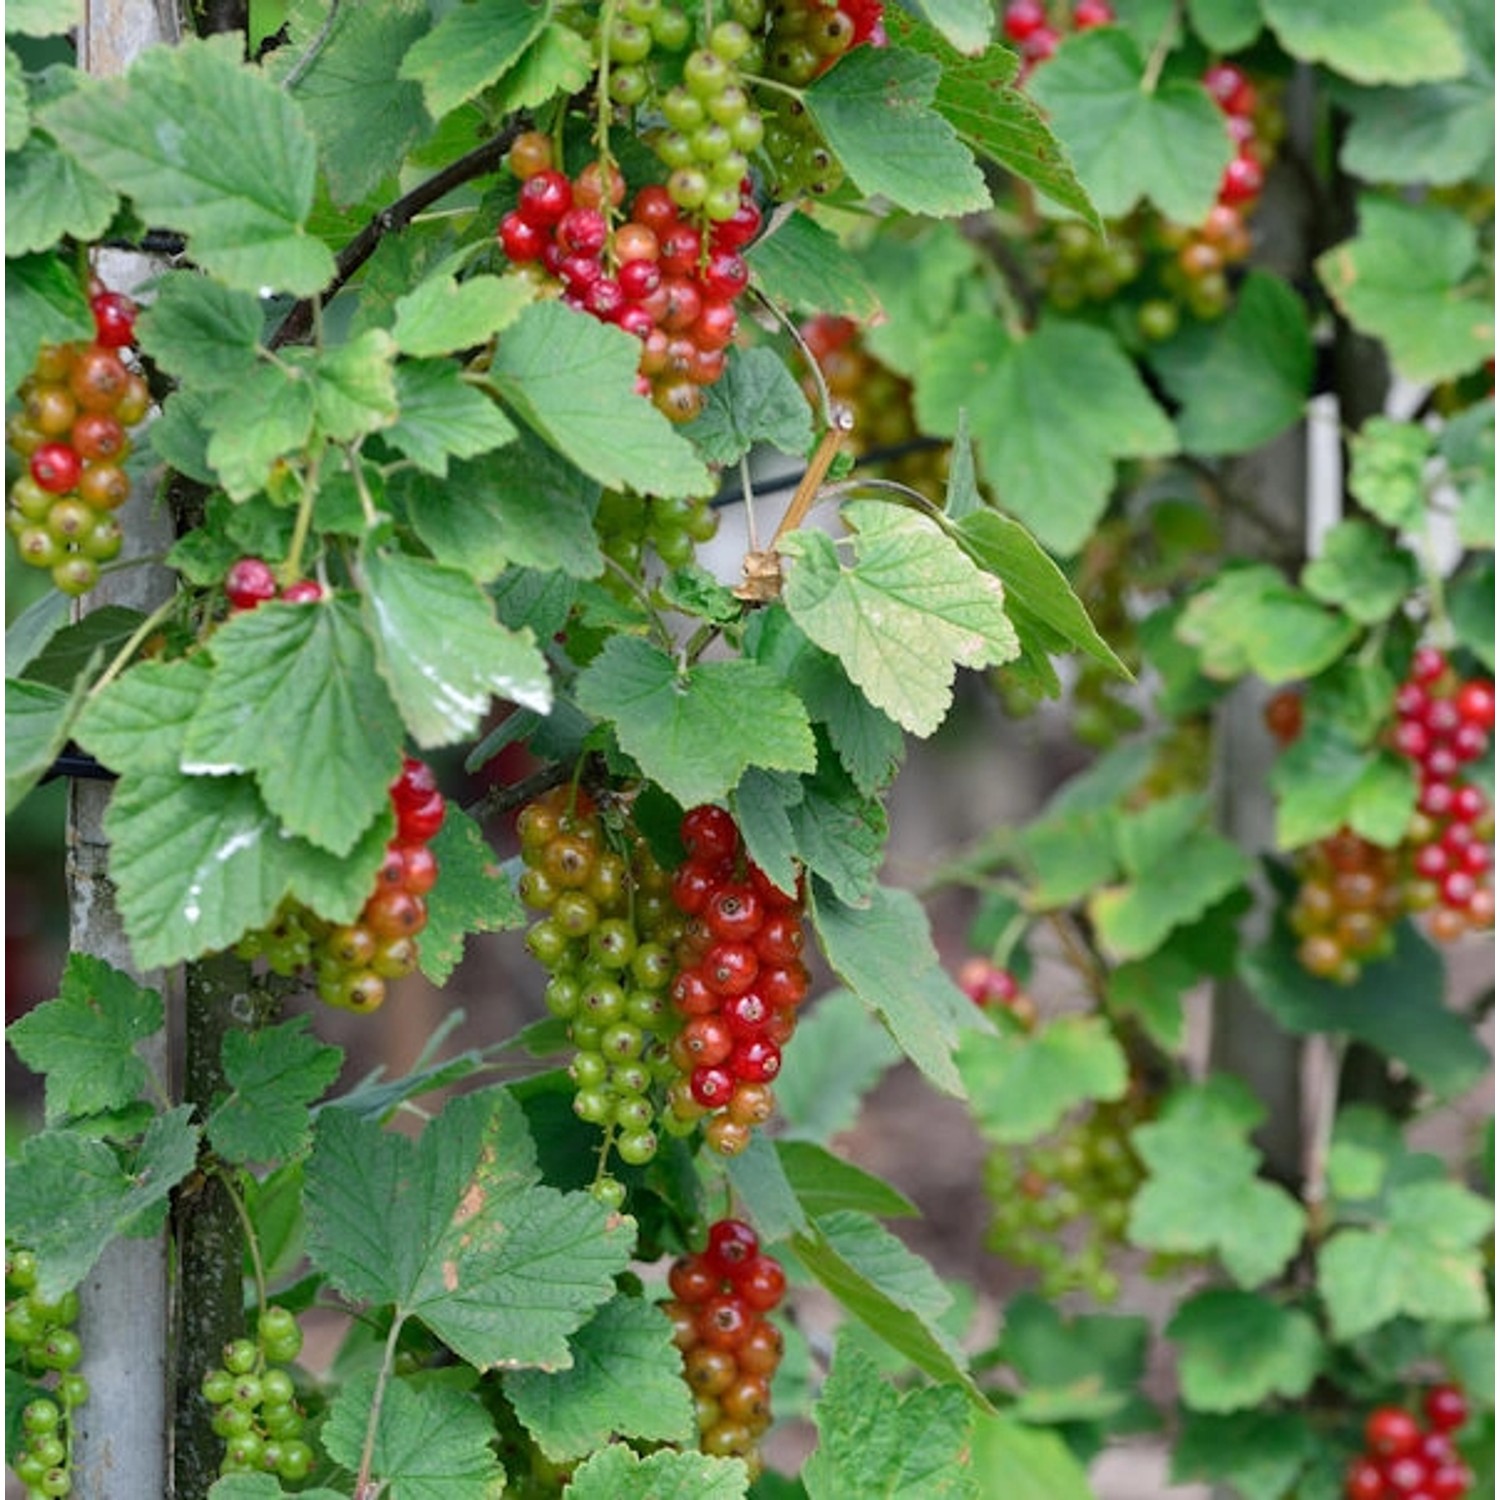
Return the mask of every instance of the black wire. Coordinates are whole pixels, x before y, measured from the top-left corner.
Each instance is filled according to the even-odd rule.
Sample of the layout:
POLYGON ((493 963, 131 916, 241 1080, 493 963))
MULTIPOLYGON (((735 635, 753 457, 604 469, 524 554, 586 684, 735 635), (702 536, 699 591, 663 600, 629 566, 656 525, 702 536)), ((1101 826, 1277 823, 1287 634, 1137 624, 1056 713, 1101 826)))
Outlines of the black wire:
MULTIPOLYGON (((946 440, 928 437, 921 437, 901 443, 869 450, 859 456, 854 466, 855 470, 861 470, 896 460, 914 453, 927 451, 946 446, 946 440)), ((758 497, 788 492, 796 489, 802 478, 800 470, 752 486, 752 493, 758 497)), ((720 489, 711 500, 712 507, 717 508, 741 502, 744 497, 743 484, 737 481, 720 489)))
POLYGON ((118 774, 105 767, 89 754, 70 746, 57 757, 41 779, 41 785, 62 777, 78 780, 114 781, 118 774))

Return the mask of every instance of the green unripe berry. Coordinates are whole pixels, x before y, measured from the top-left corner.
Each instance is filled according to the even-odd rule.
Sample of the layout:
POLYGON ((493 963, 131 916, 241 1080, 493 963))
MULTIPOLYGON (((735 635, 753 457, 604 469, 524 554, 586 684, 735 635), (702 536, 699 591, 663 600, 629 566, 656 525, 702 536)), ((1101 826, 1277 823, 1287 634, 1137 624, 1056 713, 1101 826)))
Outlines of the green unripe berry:
POLYGON ((658 1141, 654 1132, 648 1129, 624 1131, 616 1140, 615 1148, 622 1160, 631 1165, 643 1165, 653 1159, 658 1150, 658 1141))
POLYGON ((290 1401, 285 1403, 268 1403, 261 1409, 261 1424, 268 1435, 279 1440, 297 1437, 303 1429, 303 1415, 290 1401))
POLYGON ((213 1405, 222 1406, 233 1398, 236 1378, 223 1369, 211 1370, 204 1375, 200 1388, 203 1398, 213 1405))
POLYGON ((223 1368, 232 1375, 242 1375, 251 1372, 255 1367, 259 1356, 256 1343, 248 1338, 239 1338, 231 1341, 224 1346, 222 1353, 223 1368))
POLYGON ((64 1443, 55 1433, 35 1436, 29 1444, 30 1455, 35 1458, 44 1470, 53 1468, 64 1463, 66 1459, 66 1448, 64 1443))
POLYGON ((42 1434, 54 1432, 60 1424, 62 1412, 57 1404, 49 1399, 39 1398, 27 1404, 22 1411, 22 1425, 27 1433, 42 1434))
POLYGON ((663 7, 651 19, 649 23, 654 38, 658 46, 667 51, 677 51, 686 46, 692 35, 692 24, 686 13, 663 7))
POLYGON ((580 1088, 599 1088, 607 1082, 609 1077, 609 1065, 606 1059, 601 1053, 593 1051, 581 1052, 576 1054, 569 1066, 569 1071, 575 1085, 580 1088))
POLYGON ((622 1207, 626 1196, 625 1185, 614 1178, 604 1177, 591 1184, 589 1191, 594 1198, 610 1210, 615 1211, 622 1207))
POLYGON ((261 1378, 261 1400, 266 1405, 290 1404, 294 1399, 295 1393, 294 1384, 289 1374, 282 1369, 270 1369, 261 1378))
MULTIPOLYGON (((37 1262, 35 1254, 28 1250, 15 1250, 7 1253, 6 1268, 6 1285, 18 1292, 27 1292, 35 1287, 37 1276, 37 1262)), ((50 494, 46 499, 49 507, 51 502, 50 494)))
POLYGON ((281 1459, 277 1469, 281 1477, 291 1481, 298 1481, 305 1478, 311 1469, 314 1457, 312 1449, 307 1443, 295 1439, 282 1443, 281 1448, 281 1459))
POLYGON ((73 1409, 86 1403, 90 1395, 89 1381, 82 1375, 75 1372, 71 1372, 63 1375, 58 1385, 58 1394, 66 1408, 73 1409))

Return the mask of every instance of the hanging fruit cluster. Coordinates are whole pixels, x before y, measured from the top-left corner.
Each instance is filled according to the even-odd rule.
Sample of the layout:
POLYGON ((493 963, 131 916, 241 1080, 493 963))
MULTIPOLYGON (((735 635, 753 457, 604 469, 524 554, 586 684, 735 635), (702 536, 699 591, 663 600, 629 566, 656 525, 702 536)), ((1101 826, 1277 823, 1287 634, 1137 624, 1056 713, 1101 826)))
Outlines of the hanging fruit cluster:
POLYGON ((765 1122, 775 1110, 771 1085, 781 1068, 783 1048, 795 1030, 798 1008, 807 995, 809 975, 801 959, 804 941, 800 895, 783 893, 746 855, 734 819, 721 808, 707 804, 687 811, 680 832, 688 857, 671 878, 671 899, 687 923, 674 951, 676 969, 669 998, 682 1023, 670 1052, 682 1075, 669 1089, 670 1116, 681 1129, 701 1120, 709 1147, 729 1157, 746 1149, 754 1127, 765 1122))
POLYGON ((1348 1500, 1404 1500, 1408 1497, 1425 1497, 1429 1500, 1460 1500, 1469 1495, 1475 1479, 1454 1448, 1452 1436, 1468 1419, 1468 1402, 1458 1386, 1443 1384, 1430 1387, 1423 1395, 1423 1420, 1403 1407, 1390 1405, 1374 1408, 1364 1426, 1364 1452, 1352 1461, 1345 1472, 1343 1491, 1348 1500))
POLYGON ((437 880, 438 864, 429 844, 443 824, 447 804, 428 765, 408 756, 389 791, 397 827, 376 877, 375 887, 355 921, 347 924, 331 924, 295 900, 284 903, 270 927, 242 938, 235 951, 245 959, 263 958, 274 973, 291 975, 312 967, 319 997, 331 1006, 367 1015, 384 1004, 388 982, 414 973, 420 958, 418 938, 427 924, 426 897, 437 880))
POLYGON ((233 614, 248 611, 274 599, 289 603, 309 603, 321 600, 325 591, 316 580, 300 579, 283 588, 279 583, 272 568, 262 559, 255 557, 242 557, 232 564, 225 577, 224 590, 233 614))
POLYGON ((755 1230, 742 1220, 727 1218, 711 1225, 705 1250, 677 1258, 670 1269, 668 1283, 672 1296, 662 1307, 674 1324, 674 1339, 683 1356, 685 1378, 693 1392, 702 1451, 715 1456, 744 1458, 758 1469, 757 1442, 772 1422, 770 1383, 782 1357, 782 1335, 767 1316, 782 1302, 786 1282, 780 1263, 761 1250, 755 1230))
POLYGON ((1494 686, 1489 680, 1459 680, 1444 653, 1428 645, 1416 650, 1406 681, 1399 687, 1395 702, 1397 720, 1390 737, 1395 750, 1415 764, 1420 780, 1417 813, 1407 835, 1407 907, 1428 912, 1427 925, 1431 936, 1449 942, 1469 930, 1493 927, 1495 907, 1493 868, 1494 816, 1487 792, 1465 771, 1486 753, 1494 725, 1494 686))
POLYGON ((1015 974, 981 955, 970 955, 960 967, 956 978, 959 987, 980 1009, 1000 1011, 1011 1016, 1023 1030, 1033 1030, 1039 1018, 1036 1004, 1015 974))
POLYGON ((7 1397, 24 1390, 29 1397, 19 1409, 20 1442, 8 1460, 30 1496, 63 1497, 73 1494, 71 1458, 75 1413, 89 1398, 88 1381, 77 1369, 83 1350, 73 1327, 80 1311, 78 1293, 69 1290, 54 1302, 37 1294, 37 1258, 30 1250, 8 1247, 5 1270, 6 1294, 7 1397))
POLYGON ((20 387, 21 408, 6 422, 7 445, 26 462, 26 470, 9 486, 6 522, 23 563, 50 571, 55 586, 67 595, 83 595, 98 582, 101 564, 118 556, 124 536, 114 513, 130 495, 130 483, 123 466, 130 452, 129 430, 145 420, 150 398, 144 378, 127 364, 134 338, 135 304, 128 298, 94 283, 89 300, 96 332, 92 343, 43 346, 33 370, 20 387))
POLYGON ((212 1431, 225 1442, 220 1474, 271 1473, 294 1483, 307 1477, 316 1455, 304 1438, 305 1415, 297 1402, 293 1378, 286 1366, 295 1361, 302 1347, 302 1333, 294 1315, 282 1306, 266 1306, 258 1321, 255 1338, 234 1339, 224 1347, 221 1365, 205 1373, 200 1387, 203 1397, 214 1409, 212 1431))
POLYGON ((1120 1101, 1096 1103, 1050 1137, 1017 1148, 993 1150, 985 1164, 985 1188, 995 1210, 985 1243, 1006 1260, 1038 1270, 1042 1294, 1051 1298, 1080 1289, 1099 1301, 1111 1301, 1118 1293, 1118 1279, 1107 1263, 1111 1251, 1123 1244, 1131 1200, 1144 1177, 1144 1168, 1129 1141, 1130 1132, 1148 1118, 1148 1095, 1134 1088, 1120 1101))
POLYGON ((550 974, 544 997, 549 1012, 567 1021, 569 1038, 577 1050, 570 1065, 576 1114, 607 1133, 596 1192, 616 1207, 623 1198, 623 1186, 603 1173, 610 1149, 629 1165, 645 1164, 658 1151, 656 1087, 679 1075, 667 1046, 677 1026, 666 993, 675 969, 671 950, 683 927, 668 894, 670 879, 621 807, 615 810, 609 834, 593 796, 574 784, 552 789, 522 808, 517 823, 524 869, 518 886, 524 902, 545 914, 527 932, 527 948, 550 974))
POLYGON ((736 212, 705 227, 684 217, 668 186, 646 185, 633 195, 628 219, 612 226, 611 215, 623 205, 627 186, 617 168, 590 163, 574 180, 552 166, 551 141, 532 132, 518 139, 507 160, 522 183, 517 207, 502 217, 496 234, 506 256, 518 265, 535 265, 560 288, 562 301, 636 336, 642 343, 637 388, 675 422, 689 421, 702 410, 702 390, 722 377, 726 350, 739 328, 735 303, 748 284, 748 267, 738 251, 758 233, 761 217, 750 191, 736 179, 736 212))
MULTIPOLYGON (((935 501, 942 498, 947 470, 947 447, 921 443, 910 383, 876 359, 866 346, 858 323, 838 315, 821 314, 804 322, 799 331, 808 351, 816 361, 831 401, 849 415, 853 422, 843 444, 846 450, 857 456, 880 450, 912 449, 896 453, 869 471, 913 487, 935 501)), ((803 387, 815 408, 822 406, 816 379, 809 373, 803 377, 803 387)))
POLYGON ((1297 958, 1309 973, 1341 983, 1353 983, 1364 964, 1388 955, 1394 946, 1393 928, 1406 909, 1399 852, 1380 847, 1345 828, 1297 852, 1292 861, 1300 882, 1287 918, 1298 939, 1297 958))

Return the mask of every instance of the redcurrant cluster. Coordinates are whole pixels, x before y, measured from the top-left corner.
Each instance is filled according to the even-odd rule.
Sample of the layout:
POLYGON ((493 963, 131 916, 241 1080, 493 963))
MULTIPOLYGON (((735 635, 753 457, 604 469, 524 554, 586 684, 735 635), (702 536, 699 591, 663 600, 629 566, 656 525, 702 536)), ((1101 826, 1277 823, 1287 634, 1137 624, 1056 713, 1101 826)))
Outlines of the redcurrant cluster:
POLYGON ((305 1479, 312 1466, 315 1454, 303 1437, 305 1416, 297 1402, 293 1378, 285 1367, 295 1361, 302 1347, 302 1334, 296 1319, 286 1308, 267 1306, 260 1316, 255 1339, 234 1339, 222 1349, 222 1365, 205 1373, 200 1393, 215 1409, 211 1427, 226 1444, 220 1474, 271 1473, 293 1482, 305 1479))
POLYGON ((1145 1117, 1144 1097, 1133 1091, 1120 1101, 1096 1103, 1049 1139, 1020 1148, 995 1150, 986 1161, 985 1186, 995 1210, 986 1241, 991 1249, 1008 1260, 1038 1270, 1043 1294, 1050 1297, 1081 1289, 1100 1302, 1113 1300, 1119 1289, 1118 1277, 1107 1266, 1110 1250, 1123 1243, 1130 1203, 1145 1174, 1128 1135, 1145 1117))
POLYGON ((781 1069, 782 1049, 796 1028, 797 1008, 806 997, 810 977, 800 958, 804 943, 800 897, 783 892, 743 853, 739 832, 730 815, 720 807, 704 805, 689 810, 682 819, 681 836, 688 857, 671 878, 671 899, 688 922, 675 950, 676 972, 670 991, 671 1004, 684 1023, 671 1045, 671 1055, 683 1076, 670 1087, 668 1121, 686 1130, 701 1119, 708 1144, 722 1155, 733 1156, 748 1146, 753 1128, 769 1119, 776 1105, 770 1085, 781 1069))
MULTIPOLYGON (((886 46, 882 0, 775 0, 771 12, 771 27, 764 52, 767 77, 797 90, 812 82, 855 46, 886 46)), ((778 91, 765 127, 765 150, 771 166, 772 191, 779 200, 805 193, 824 197, 842 184, 844 173, 801 100, 778 91)))
MULTIPOLYGON (((524 870, 518 886, 526 904, 545 913, 527 932, 527 948, 550 974, 544 997, 548 1010, 568 1022, 569 1038, 577 1049, 569 1068, 576 1087, 574 1107, 579 1117, 606 1130, 606 1145, 630 1165, 651 1161, 658 1147, 654 1085, 678 1076, 666 1043, 676 1024, 666 993, 674 972, 672 947, 684 926, 669 898, 670 878, 626 820, 620 830, 617 849, 609 847, 604 821, 592 796, 574 785, 552 789, 522 809, 517 824, 524 870)), ((622 1185, 601 1173, 595 1193, 616 1207, 623 1197, 622 1185)))
POLYGON ((27 1500, 72 1494, 71 1454, 74 1412, 89 1399, 88 1381, 76 1369, 83 1351, 73 1327, 80 1309, 77 1292, 69 1291, 53 1302, 37 1294, 37 1260, 32 1251, 8 1248, 5 1268, 7 1361, 18 1357, 20 1368, 14 1373, 32 1389, 46 1382, 48 1394, 34 1396, 21 1410, 22 1443, 13 1456, 13 1469, 26 1488, 27 1500))
POLYGON ((1420 776, 1418 811, 1407 837, 1408 877, 1407 908, 1430 911, 1428 929, 1439 941, 1451 941, 1468 930, 1493 927, 1495 907, 1493 871, 1494 817, 1488 795, 1463 770, 1487 752, 1494 723, 1494 686, 1489 680, 1459 681, 1443 652, 1426 646, 1415 652, 1407 679, 1398 690, 1395 702, 1397 718, 1391 734, 1394 749, 1414 763, 1420 776))
POLYGON ((745 1222, 731 1217, 712 1224, 704 1251, 679 1257, 670 1268, 668 1282, 672 1297, 662 1305, 674 1324, 674 1339, 683 1356, 685 1377, 693 1392, 702 1452, 717 1456, 738 1456, 758 1467, 757 1441, 772 1422, 770 1383, 784 1350, 781 1334, 767 1316, 782 1302, 786 1282, 780 1263, 760 1249, 757 1233, 745 1222))
POLYGON ((397 831, 389 843, 372 892, 354 923, 332 925, 296 901, 285 903, 270 926, 241 940, 236 950, 244 959, 263 957, 273 972, 290 975, 312 965, 320 998, 330 1005, 365 1015, 383 1004, 388 982, 413 973, 419 961, 418 937, 427 924, 426 897, 437 880, 438 864, 428 844, 443 824, 447 804, 428 765, 408 756, 390 790, 397 831))
POLYGON ((1297 959, 1309 973, 1341 983, 1353 983, 1364 964, 1389 954, 1393 944, 1393 928, 1406 908, 1399 853, 1372 843, 1346 828, 1297 852, 1293 861, 1300 883, 1287 918, 1299 940, 1297 959))
MULTIPOLYGON (((858 323, 836 315, 820 314, 806 321, 798 331, 816 362, 832 401, 852 416, 852 427, 843 445, 856 456, 874 449, 897 448, 914 442, 921 435, 915 417, 911 384, 875 358, 866 347, 858 323)), ((915 449, 880 466, 876 472, 918 490, 935 500, 941 499, 947 470, 947 448, 934 446, 915 449)), ((810 373, 803 379, 803 388, 816 406, 820 399, 815 380, 810 373)))
POLYGON ((96 333, 92 343, 45 346, 20 391, 23 406, 6 422, 7 445, 27 462, 27 470, 10 485, 6 521, 24 563, 50 570, 55 586, 67 595, 82 595, 97 583, 101 564, 119 555, 124 537, 114 513, 129 497, 130 483, 123 466, 130 451, 129 429, 144 420, 150 404, 146 382, 125 363, 134 337, 135 306, 129 298, 94 284, 90 300, 96 333))
MULTIPOLYGON (((1018 81, 1023 81, 1036 67, 1054 54, 1062 38, 1062 29, 1054 25, 1045 0, 1010 0, 1003 10, 1002 29, 1007 39, 1017 44, 1022 60, 1018 81)), ((1082 31, 1113 23, 1116 18, 1112 6, 1105 0, 1077 0, 1072 7, 1070 31, 1082 31)))
POLYGON ((1468 1419, 1468 1404, 1462 1390, 1448 1383, 1427 1388, 1422 1402, 1426 1425, 1412 1412, 1395 1405, 1377 1407, 1369 1414, 1364 1429, 1365 1451, 1351 1462, 1343 1477, 1346 1500, 1460 1500, 1469 1494, 1474 1477, 1455 1451, 1451 1434, 1463 1426, 1468 1419))
POLYGON ((233 613, 251 610, 264 603, 274 600, 291 603, 317 602, 324 597, 324 590, 316 580, 300 579, 282 588, 272 568, 259 557, 242 557, 230 566, 224 582, 225 593, 233 613))
POLYGON ((738 251, 758 233, 762 218, 745 179, 737 185, 737 211, 705 230, 684 217, 667 187, 652 184, 634 193, 628 219, 612 228, 610 214, 624 203, 626 186, 617 169, 590 164, 573 180, 551 166, 551 142, 544 136, 531 132, 517 140, 507 160, 522 184, 517 207, 502 217, 497 234, 506 255, 518 265, 536 265, 561 285, 563 302, 630 332, 642 341, 637 388, 673 421, 688 422, 702 410, 702 389, 722 377, 726 350, 739 328, 735 303, 748 284, 748 267, 738 251))
POLYGON ((1034 1029, 1038 1019, 1037 1005, 1013 973, 981 955, 970 955, 960 967, 957 978, 958 986, 976 1005, 985 1010, 999 1010, 1011 1016, 1022 1029, 1029 1031, 1034 1029))

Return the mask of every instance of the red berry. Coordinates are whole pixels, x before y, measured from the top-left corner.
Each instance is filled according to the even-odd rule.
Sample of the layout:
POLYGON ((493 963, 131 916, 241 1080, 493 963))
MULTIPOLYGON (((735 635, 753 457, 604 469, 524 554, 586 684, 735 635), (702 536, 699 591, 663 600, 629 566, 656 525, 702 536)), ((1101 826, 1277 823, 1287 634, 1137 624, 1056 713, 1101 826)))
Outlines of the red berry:
POLYGON ((708 987, 700 971, 696 968, 688 968, 679 973, 673 981, 670 992, 672 1003, 679 1013, 686 1016, 703 1016, 715 1013, 719 1009, 720 997, 708 987))
POLYGON ((556 238, 568 253, 589 256, 598 256, 604 249, 608 236, 608 225, 603 215, 596 208, 570 208, 557 223, 556 238))
POLYGON ((660 238, 663 232, 679 222, 677 206, 664 186, 659 184, 651 184, 640 189, 632 200, 631 219, 651 229, 660 238))
MULTIPOLYGON (((703 960, 702 970, 705 981, 710 989, 722 997, 741 994, 754 985, 760 967, 753 949, 748 944, 731 942, 717 942, 708 951, 703 960)), ((768 992, 766 998, 771 1004, 776 1004, 768 992)))
POLYGON ((1437 1432, 1447 1433, 1462 1427, 1468 1419, 1468 1403, 1462 1391, 1454 1384, 1439 1384, 1429 1389, 1424 1396, 1423 1405, 1430 1426, 1437 1432))
POLYGON ((136 306, 130 298, 121 293, 104 291, 91 297, 90 306, 95 326, 95 340, 98 345, 108 348, 127 347, 133 343, 136 306))
POLYGON ((1354 1461, 1344 1477, 1344 1493, 1348 1500, 1385 1500, 1385 1482, 1383 1473, 1378 1465, 1368 1458, 1360 1457, 1354 1461))
POLYGON ((716 223, 711 232, 711 243, 715 249, 734 250, 749 244, 759 232, 762 222, 762 213, 753 200, 742 198, 739 210, 730 218, 716 223))
POLYGON ((753 941, 757 956, 764 966, 787 966, 799 962, 805 939, 801 919, 793 912, 777 911, 767 914, 753 941))
POLYGON ((778 1010, 794 1007, 806 998, 809 982, 809 976, 804 966, 799 963, 762 967, 756 977, 756 985, 770 1006, 778 1010))
POLYGON ((761 1254, 755 1256, 745 1268, 736 1288, 744 1302, 756 1312, 770 1311, 780 1304, 784 1296, 786 1284, 785 1274, 778 1262, 769 1255, 761 1254))
POLYGON ((728 811, 710 804, 704 804, 689 810, 683 817, 680 830, 681 839, 690 859, 709 865, 730 859, 737 851, 739 844, 739 833, 728 811))
POLYGON ((1474 724, 1466 721, 1459 724, 1451 739, 1451 749, 1457 760, 1461 762, 1471 761, 1483 755, 1489 745, 1490 732, 1474 724))
POLYGON ((225 579, 225 593, 231 607, 237 610, 248 610, 277 597, 278 589, 273 571, 262 559, 252 557, 238 559, 231 567, 225 579))
POLYGON ((320 583, 312 579, 303 579, 293 583, 283 590, 280 596, 285 603, 311 603, 320 602, 326 595, 320 583))
POLYGON ((720 1014, 736 1039, 743 1039, 762 1035, 772 1014, 771 1008, 756 990, 752 989, 723 1001, 720 1014))
POLYGON ((547 229, 526 219, 517 211, 511 211, 502 217, 497 230, 497 237, 507 258, 518 264, 530 263, 540 259, 548 242, 547 229))
POLYGON ((733 340, 738 330, 738 315, 732 304, 726 300, 714 298, 703 301, 697 320, 691 330, 692 340, 700 350, 712 350, 726 348, 733 340))
POLYGON ((380 891, 367 902, 360 921, 380 938, 389 938, 414 936, 425 928, 427 917, 425 904, 421 898, 401 889, 380 891))
POLYGON ((703 912, 721 880, 717 867, 689 859, 675 871, 672 878, 671 894, 674 905, 686 915, 695 916, 703 912))
POLYGON ((1473 1474, 1462 1463, 1444 1463, 1431 1470, 1428 1477, 1427 1486, 1432 1500, 1461 1500, 1468 1495, 1473 1481, 1473 1474))
POLYGON ((770 1082, 780 1071, 782 1058, 779 1046, 768 1039, 753 1037, 736 1042, 727 1064, 736 1079, 754 1083, 770 1082))
POLYGON ((735 1281, 744 1273, 759 1253, 759 1240, 754 1228, 742 1220, 727 1217, 710 1226, 704 1257, 709 1267, 725 1279, 735 1281))
POLYGON ((403 870, 403 888, 413 895, 424 895, 430 891, 436 882, 438 874, 437 858, 425 844, 415 843, 398 847, 396 851, 402 856, 403 870))
POLYGON ((621 262, 616 278, 623 293, 632 301, 638 301, 650 295, 661 284, 662 276, 659 266, 654 259, 635 259, 621 262))
POLYGON ((397 804, 397 837, 402 842, 425 842, 434 836, 442 826, 446 810, 446 803, 441 793, 433 792, 426 800, 414 806, 397 804))
POLYGON ((1003 29, 1006 36, 1013 41, 1023 41, 1047 24, 1047 13, 1042 0, 1012 0, 1004 9, 1003 29))
POLYGON ((397 808, 414 808, 428 801, 437 788, 435 775, 427 764, 416 757, 405 756, 397 778, 390 784, 389 793, 397 808))
POLYGON ((752 1327, 752 1316, 738 1293, 721 1293, 707 1299, 698 1313, 698 1329, 702 1342, 717 1349, 734 1350, 745 1341, 752 1327))
POLYGON ((572 206, 572 188, 566 176, 555 170, 545 170, 525 179, 520 189, 517 211, 523 219, 534 226, 547 227, 556 226, 572 206))
POLYGON ((130 388, 132 376, 112 349, 95 345, 87 348, 75 360, 69 376, 69 389, 78 405, 85 410, 110 412, 114 410, 130 388))
POLYGON ((1111 24, 1116 20, 1112 7, 1104 0, 1077 0, 1073 10, 1073 21, 1075 29, 1081 31, 1111 24))
POLYGON ((719 1291, 721 1278, 702 1255, 690 1255, 676 1259, 669 1271, 668 1282, 674 1297, 682 1303, 697 1304, 705 1302, 719 1291))
POLYGON ((1222 177, 1218 198, 1221 203, 1239 205, 1248 203, 1257 197, 1263 187, 1264 177, 1261 166, 1252 156, 1241 154, 1232 159, 1222 177))
POLYGON ((1388 1493, 1396 1497, 1413 1496, 1420 1490, 1427 1476, 1427 1466, 1413 1455, 1402 1455, 1388 1460, 1384 1467, 1384 1475, 1388 1493))
POLYGON ((707 265, 700 277, 701 286, 712 297, 733 299, 741 294, 748 285, 749 271, 747 264, 736 252, 719 250, 711 254, 707 265))
POLYGON ((1410 680, 1428 687, 1442 677, 1447 668, 1447 660, 1445 654, 1436 648, 1429 646, 1421 646, 1414 652, 1409 672, 1410 680))
POLYGON ((711 895, 703 913, 708 928, 715 938, 722 941, 740 943, 752 941, 762 926, 765 918, 759 898, 749 884, 719 885, 711 895))
POLYGON ((719 1014, 695 1015, 673 1041, 674 1054, 680 1057, 684 1068, 689 1069, 697 1066, 712 1067, 725 1062, 730 1056, 735 1044, 734 1035, 727 1023, 719 1014))
POLYGON ((40 488, 52 494, 63 494, 73 490, 77 484, 83 468, 78 454, 68 443, 52 442, 42 444, 31 453, 29 464, 31 477, 40 488))
POLYGON ((708 1108, 715 1108, 727 1103, 734 1091, 735 1079, 728 1069, 722 1066, 705 1066, 694 1068, 690 1078, 690 1086, 693 1097, 697 1103, 708 1108))
POLYGON ((1220 63, 1208 68, 1203 77, 1204 86, 1215 101, 1226 114, 1246 118, 1253 115, 1257 103, 1254 87, 1239 68, 1229 63, 1220 63))
POLYGON ((1421 1438, 1421 1429, 1413 1415, 1401 1407, 1381 1406, 1371 1412, 1365 1424, 1365 1442, 1369 1453, 1380 1458, 1397 1458, 1414 1452, 1421 1438))
POLYGON ((702 252, 702 240, 699 231, 691 225, 678 221, 664 232, 658 231, 660 246, 659 264, 665 274, 677 276, 688 276, 696 272, 702 252))
POLYGON ((108 462, 118 458, 126 451, 127 443, 125 429, 116 417, 104 412, 84 412, 74 424, 69 435, 70 444, 80 459, 86 462, 108 462))
POLYGON ((1480 680, 1470 680, 1462 684, 1455 696, 1455 704, 1462 721, 1490 732, 1494 728, 1495 708, 1494 686, 1492 682, 1480 680))

